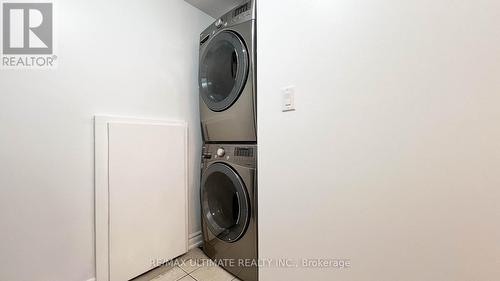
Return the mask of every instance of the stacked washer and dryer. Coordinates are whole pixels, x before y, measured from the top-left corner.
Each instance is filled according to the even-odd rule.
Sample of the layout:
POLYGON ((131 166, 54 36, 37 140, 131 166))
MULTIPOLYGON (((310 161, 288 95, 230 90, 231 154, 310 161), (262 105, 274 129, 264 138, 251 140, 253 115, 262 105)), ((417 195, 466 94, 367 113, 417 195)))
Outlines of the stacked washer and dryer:
POLYGON ((256 85, 256 56, 255 52, 256 26, 255 0, 241 5, 219 18, 200 35, 199 83, 201 128, 204 142, 202 152, 201 196, 202 228, 204 243, 203 250, 212 259, 221 261, 226 270, 244 281, 254 281, 258 280, 257 252, 257 180, 256 85))

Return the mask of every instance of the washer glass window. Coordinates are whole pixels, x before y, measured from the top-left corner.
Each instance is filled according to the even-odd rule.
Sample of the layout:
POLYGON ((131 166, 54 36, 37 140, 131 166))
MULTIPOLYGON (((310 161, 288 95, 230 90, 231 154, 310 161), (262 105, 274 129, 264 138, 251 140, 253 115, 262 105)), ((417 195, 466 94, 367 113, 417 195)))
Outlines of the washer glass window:
POLYGON ((202 178, 201 192, 202 200, 202 209, 205 222, 212 233, 220 239, 227 242, 235 242, 243 235, 248 223, 250 215, 249 208, 249 200, 246 188, 238 174, 226 164, 216 163, 210 166, 205 172, 202 178))
POLYGON ((236 33, 229 31, 222 31, 209 41, 201 56, 199 73, 200 95, 207 106, 213 111, 222 111, 230 107, 238 98, 245 84, 247 79, 249 63, 247 50, 244 44, 236 33))

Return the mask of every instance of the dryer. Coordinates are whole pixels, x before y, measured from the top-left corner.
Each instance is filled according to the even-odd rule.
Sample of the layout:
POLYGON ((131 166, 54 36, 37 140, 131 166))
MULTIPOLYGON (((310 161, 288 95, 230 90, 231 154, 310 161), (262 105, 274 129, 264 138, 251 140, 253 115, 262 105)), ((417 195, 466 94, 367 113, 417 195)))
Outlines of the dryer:
POLYGON ((257 204, 256 161, 257 149, 256 145, 206 144, 203 148, 203 159, 201 185, 202 230, 204 243, 203 250, 211 259, 225 262, 217 263, 243 281, 258 281, 257 210, 257 204))
POLYGON ((236 8, 219 18, 200 35, 199 83, 200 109, 201 124, 204 142, 232 142, 236 143, 249 142, 256 142, 256 56, 255 52, 256 38, 256 22, 255 1, 252 0, 236 8))

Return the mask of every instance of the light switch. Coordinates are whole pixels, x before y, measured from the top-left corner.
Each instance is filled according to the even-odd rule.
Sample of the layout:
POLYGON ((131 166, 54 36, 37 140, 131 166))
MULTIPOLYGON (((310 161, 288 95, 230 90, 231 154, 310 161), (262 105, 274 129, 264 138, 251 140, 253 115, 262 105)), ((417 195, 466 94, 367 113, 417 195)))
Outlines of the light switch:
POLYGON ((282 110, 283 112, 294 111, 295 109, 295 86, 287 86, 289 87, 282 88, 282 110))

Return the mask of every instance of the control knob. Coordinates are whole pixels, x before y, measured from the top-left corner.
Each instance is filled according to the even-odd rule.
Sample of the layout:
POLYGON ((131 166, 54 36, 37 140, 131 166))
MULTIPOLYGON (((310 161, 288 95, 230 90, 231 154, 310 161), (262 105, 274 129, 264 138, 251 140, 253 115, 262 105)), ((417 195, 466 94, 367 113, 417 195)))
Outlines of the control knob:
POLYGON ((218 148, 216 152, 218 157, 223 157, 225 154, 225 150, 221 147, 222 148, 218 148))
POLYGON ((215 27, 220 28, 222 26, 223 22, 223 21, 220 17, 215 23, 215 27))

